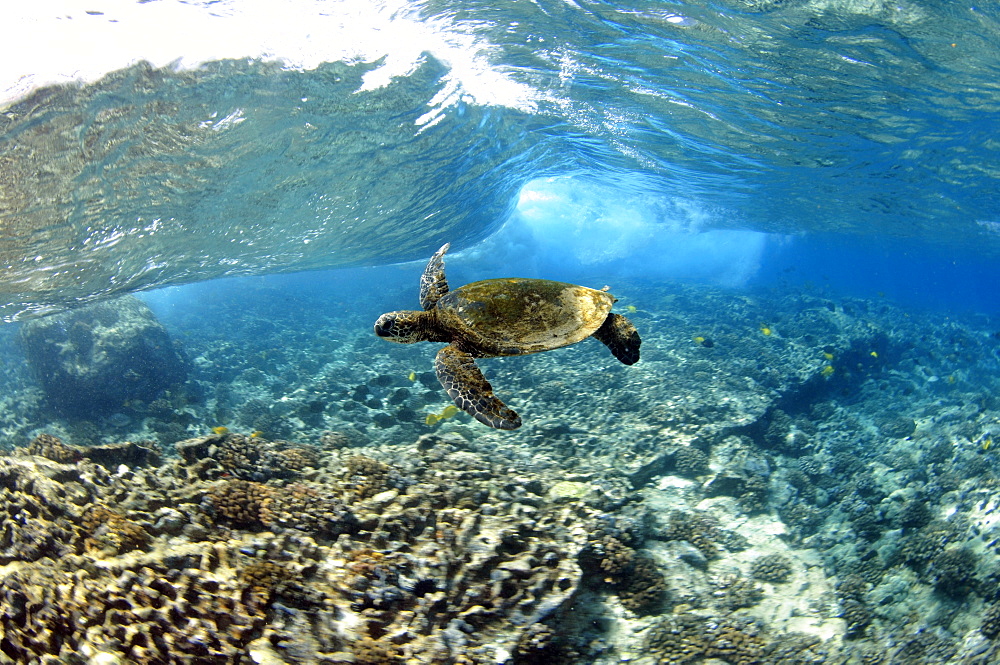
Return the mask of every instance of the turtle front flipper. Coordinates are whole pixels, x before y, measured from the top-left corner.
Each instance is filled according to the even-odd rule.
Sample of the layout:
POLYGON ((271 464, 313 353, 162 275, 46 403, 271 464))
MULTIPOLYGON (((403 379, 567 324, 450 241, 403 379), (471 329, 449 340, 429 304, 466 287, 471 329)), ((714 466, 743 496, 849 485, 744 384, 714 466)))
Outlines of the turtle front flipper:
POLYGON ((511 430, 518 428, 521 424, 521 418, 494 395, 491 385, 485 378, 476 364, 473 356, 450 343, 439 351, 436 357, 435 366, 438 379, 456 405, 482 423, 493 428, 511 430))
POLYGON ((626 317, 613 313, 609 313, 605 321, 593 336, 607 346, 613 355, 624 364, 631 365, 639 361, 641 340, 635 327, 626 317))
POLYGON ((420 279, 420 303, 423 309, 428 311, 434 308, 439 299, 449 291, 449 287, 445 277, 443 256, 450 247, 450 243, 446 243, 430 258, 420 279))

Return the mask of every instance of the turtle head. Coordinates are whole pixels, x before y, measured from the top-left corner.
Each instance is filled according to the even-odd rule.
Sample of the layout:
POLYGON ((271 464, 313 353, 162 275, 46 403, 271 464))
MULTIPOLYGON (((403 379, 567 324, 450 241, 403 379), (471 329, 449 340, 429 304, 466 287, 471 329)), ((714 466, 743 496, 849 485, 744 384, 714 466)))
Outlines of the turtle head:
POLYGON ((396 311, 384 314, 374 323, 374 332, 378 336, 397 343, 413 343, 423 341, 437 341, 439 337, 434 331, 432 318, 427 311, 396 311))

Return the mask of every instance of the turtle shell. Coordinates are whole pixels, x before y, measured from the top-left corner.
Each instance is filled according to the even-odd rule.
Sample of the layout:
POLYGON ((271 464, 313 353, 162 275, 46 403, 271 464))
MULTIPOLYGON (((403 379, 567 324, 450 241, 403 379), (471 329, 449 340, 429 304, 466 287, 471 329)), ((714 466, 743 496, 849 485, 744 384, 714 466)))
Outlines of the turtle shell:
POLYGON ((604 322, 616 299, 609 293, 571 284, 537 279, 508 278, 486 280, 467 284, 441 297, 436 306, 439 325, 451 332, 452 336, 483 355, 521 355, 549 350, 576 343, 592 335, 604 322))

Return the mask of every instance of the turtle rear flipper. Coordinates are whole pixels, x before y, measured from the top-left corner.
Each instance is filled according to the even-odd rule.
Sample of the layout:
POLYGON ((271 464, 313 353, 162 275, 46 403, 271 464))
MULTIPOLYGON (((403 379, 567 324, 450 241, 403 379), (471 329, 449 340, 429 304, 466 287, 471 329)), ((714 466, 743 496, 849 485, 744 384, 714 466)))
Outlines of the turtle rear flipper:
POLYGON ((614 313, 609 313, 605 321, 593 336, 607 346, 613 355, 624 364, 631 365, 639 361, 641 340, 634 325, 625 317, 614 313))
POLYGON ((521 426, 521 420, 517 413, 506 406, 493 392, 491 384, 487 381, 478 367, 472 355, 451 344, 439 350, 436 357, 435 366, 438 379, 456 405, 482 423, 490 427, 507 430, 512 430, 521 426))
POLYGON ((440 298, 450 290, 445 276, 443 256, 450 247, 450 243, 446 243, 430 258, 420 279, 420 304, 424 310, 429 311, 434 308, 440 298))

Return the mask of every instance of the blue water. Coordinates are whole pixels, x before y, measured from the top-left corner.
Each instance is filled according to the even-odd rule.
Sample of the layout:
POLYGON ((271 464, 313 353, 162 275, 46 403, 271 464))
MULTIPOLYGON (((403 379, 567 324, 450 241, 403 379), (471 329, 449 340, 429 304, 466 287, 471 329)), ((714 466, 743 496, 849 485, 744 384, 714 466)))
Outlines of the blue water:
POLYGON ((992 256, 930 244, 898 239, 875 239, 865 242, 839 236, 824 235, 796 240, 788 245, 775 245, 768 250, 752 283, 782 291, 824 292, 830 296, 851 296, 875 299, 886 299, 903 307, 963 314, 978 313, 1000 318, 1000 293, 997 289, 997 260, 992 256))
MULTIPOLYGON (((591 272, 705 280, 728 284, 798 284, 790 275, 851 292, 876 293, 984 310, 994 308, 987 275, 1000 245, 998 192, 998 6, 907 2, 560 2, 529 3, 432 2, 395 5, 376 19, 413 39, 406 54, 280 67, 281 57, 211 61, 184 67, 137 65, 76 86, 46 87, 7 101, 0 140, 5 195, 0 204, 0 315, 10 320, 124 292, 223 277, 420 260, 446 240, 465 250, 496 233, 489 255, 514 245, 539 273, 591 272), (399 65, 375 84, 382 69, 398 59, 399 65), (525 201, 524 190, 550 196, 525 201)), ((345 7, 323 9, 302 0, 285 18, 320 27, 345 7)), ((110 26, 130 18, 109 11, 77 25, 110 26)), ((76 55, 56 49, 47 55, 74 71, 76 55)), ((303 49, 323 40, 306 30, 303 49)), ((511 255, 506 271, 522 269, 511 255)), ((241 13, 228 6, 218 16, 241 13)))

